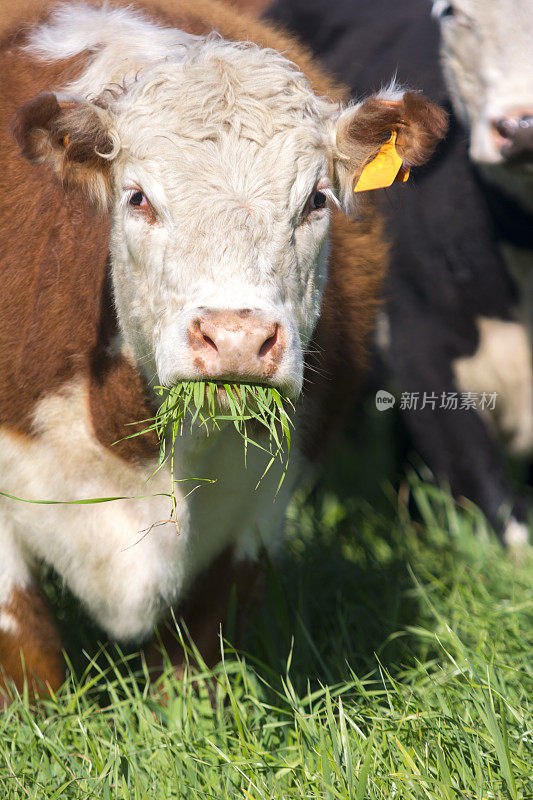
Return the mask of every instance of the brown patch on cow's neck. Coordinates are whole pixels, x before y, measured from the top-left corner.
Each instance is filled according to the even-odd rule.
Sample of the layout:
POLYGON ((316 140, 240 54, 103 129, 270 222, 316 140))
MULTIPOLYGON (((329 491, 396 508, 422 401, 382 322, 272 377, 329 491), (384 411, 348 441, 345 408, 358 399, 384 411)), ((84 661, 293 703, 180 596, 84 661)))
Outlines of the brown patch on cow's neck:
POLYGON ((380 303, 380 292, 388 261, 388 246, 384 238, 382 222, 370 198, 363 198, 357 219, 350 219, 339 213, 333 214, 330 233, 329 271, 323 298, 321 315, 309 351, 304 379, 305 402, 303 418, 304 432, 301 438, 304 454, 313 462, 319 461, 325 453, 324 445, 340 426, 346 410, 356 397, 367 361, 368 343, 380 303))
POLYGON ((26 676, 31 693, 41 693, 49 688, 56 692, 65 679, 65 668, 61 653, 61 642, 45 598, 41 590, 34 585, 23 589, 18 588, 14 590, 8 603, 0 607, 0 612, 7 615, 12 626, 10 630, 0 629, 0 665, 2 669, 0 673, 0 707, 7 680, 12 680, 20 693, 23 689, 26 676))
POLYGON ((135 463, 157 455, 157 438, 154 432, 129 439, 132 434, 144 430, 147 426, 146 420, 154 415, 149 390, 144 380, 134 364, 123 353, 113 353, 112 343, 118 339, 119 329, 112 297, 110 270, 108 265, 101 292, 97 344, 89 359, 89 407, 93 429, 98 440, 118 456, 135 463))
POLYGON ((144 430, 149 424, 145 421, 153 416, 148 390, 141 376, 133 364, 124 355, 110 356, 103 354, 92 362, 89 389, 89 405, 94 432, 99 441, 117 455, 131 462, 137 462, 156 457, 158 450, 157 435, 152 431, 133 438, 126 438, 144 430))
POLYGON ((85 64, 85 55, 57 64, 38 63, 13 47, 14 36, 0 53, 0 71, 2 75, 2 95, 0 99, 0 185, 2 236, 2 290, 0 320, 0 423, 25 433, 30 433, 33 409, 43 394, 58 388, 86 366, 88 354, 95 348, 99 322, 100 296, 105 273, 109 224, 107 217, 96 214, 82 195, 74 191, 66 194, 47 168, 32 165, 23 158, 8 127, 17 109, 44 90, 59 87, 76 77, 85 64))

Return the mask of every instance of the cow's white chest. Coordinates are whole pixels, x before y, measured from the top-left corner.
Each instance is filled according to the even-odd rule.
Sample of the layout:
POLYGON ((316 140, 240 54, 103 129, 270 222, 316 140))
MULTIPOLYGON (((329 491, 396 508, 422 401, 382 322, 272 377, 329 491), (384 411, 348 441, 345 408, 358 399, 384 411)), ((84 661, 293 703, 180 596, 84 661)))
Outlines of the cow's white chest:
POLYGON ((1 489, 21 497, 46 500, 123 496, 137 498, 93 505, 34 505, 3 499, 0 505, 0 545, 3 537, 2 528, 11 531, 9 542, 29 559, 41 559, 52 565, 101 626, 118 639, 136 639, 149 635, 163 609, 183 597, 195 576, 228 545, 234 545, 237 557, 255 556, 261 546, 272 547, 278 541, 289 492, 290 477, 280 495, 273 497, 279 472, 275 469, 255 491, 263 457, 251 452, 245 469, 241 439, 229 428, 206 441, 186 440, 178 465, 176 486, 178 527, 170 520, 170 501, 167 495, 171 478, 165 469, 152 476, 155 464, 135 469, 101 446, 94 437, 88 420, 86 386, 77 380, 39 403, 34 420, 39 435, 33 440, 1 432, 0 459, 1 489), (198 478, 211 479, 214 483, 201 482, 198 478))

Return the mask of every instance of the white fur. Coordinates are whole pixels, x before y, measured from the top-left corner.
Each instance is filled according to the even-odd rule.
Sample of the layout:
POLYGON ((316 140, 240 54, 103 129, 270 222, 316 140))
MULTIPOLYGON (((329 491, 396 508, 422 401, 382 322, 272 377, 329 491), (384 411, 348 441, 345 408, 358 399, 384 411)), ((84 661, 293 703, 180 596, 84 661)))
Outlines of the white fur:
POLYGON ((19 630, 19 626, 18 622, 15 617, 7 612, 0 611, 0 630, 12 635, 16 635, 19 630))
POLYGON ((458 385, 462 391, 484 392, 489 393, 497 392, 497 397, 494 419, 499 430, 508 442, 510 450, 518 454, 530 454, 533 450, 533 369, 531 345, 526 327, 520 323, 480 317, 477 322, 480 340, 478 348, 472 356, 455 360, 453 365, 458 385))
MULTIPOLYGON (((471 153, 474 160, 481 162, 498 162, 502 158, 494 146, 489 121, 505 116, 509 109, 520 107, 533 109, 533 89, 531 79, 533 68, 533 49, 531 45, 531 32, 533 28, 533 4, 527 0, 450 0, 456 14, 441 18, 443 64, 456 108, 471 130, 471 153)), ((450 4, 439 1, 442 6, 450 4)), ((435 3, 437 12, 440 7, 435 3)))
MULTIPOLYGON (((9 513, 4 513, 5 510, 0 503, 0 551, 2 558, 0 573, 0 611, 4 605, 9 604, 13 590, 18 588, 23 589, 31 582, 31 561, 21 548, 16 536, 16 532, 9 513)), ((0 468, 0 475, 5 474, 0 468)), ((3 459, 0 454, 0 464, 3 459)))
POLYGON ((184 58, 187 48, 200 38, 178 29, 164 27, 153 22, 143 13, 132 8, 114 8, 105 4, 99 7, 93 7, 80 2, 61 5, 52 15, 49 22, 40 26, 33 32, 25 49, 43 61, 56 61, 74 57, 85 50, 91 52, 93 57, 80 79, 68 87, 73 94, 89 97, 99 95, 103 89, 113 85, 120 86, 133 80, 137 72, 148 65, 170 59, 176 62, 184 58))
POLYGON ((518 522, 514 517, 511 517, 505 527, 503 535, 503 540, 506 545, 512 548, 521 548, 529 543, 529 532, 527 524, 518 522))
POLYGON ((295 463, 283 491, 275 498, 275 483, 280 477, 276 467, 255 492, 254 487, 264 467, 266 458, 252 448, 248 455, 248 469, 244 466, 242 442, 231 426, 208 439, 202 434, 181 437, 178 478, 208 478, 217 481, 213 485, 190 479, 177 484, 179 535, 170 517, 170 500, 152 495, 169 492, 170 478, 167 469, 150 478, 157 464, 131 467, 96 441, 90 425, 86 386, 79 379, 41 401, 36 409, 34 425, 36 436, 30 440, 5 431, 0 432, 0 469, 3 490, 27 499, 66 500, 111 496, 148 497, 93 505, 36 505, 0 498, 0 514, 10 520, 12 550, 4 545, 6 538, 2 536, 2 565, 0 587, 12 589, 14 579, 20 585, 28 580, 27 559, 41 560, 51 565, 104 629, 115 638, 126 640, 147 637, 161 614, 172 603, 183 599, 193 579, 228 545, 235 545, 237 558, 255 558, 260 547, 275 548, 279 540, 286 503, 297 471, 295 463))

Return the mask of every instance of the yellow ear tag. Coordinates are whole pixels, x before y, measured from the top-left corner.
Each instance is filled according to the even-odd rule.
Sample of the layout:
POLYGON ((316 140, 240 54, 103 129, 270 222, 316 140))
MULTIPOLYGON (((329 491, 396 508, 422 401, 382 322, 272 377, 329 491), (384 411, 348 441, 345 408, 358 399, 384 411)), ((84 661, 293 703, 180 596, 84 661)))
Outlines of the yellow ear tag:
POLYGON ((404 182, 408 180, 409 174, 409 168, 403 167, 403 162, 396 150, 395 146, 397 135, 396 131, 393 131, 390 138, 381 148, 377 156, 364 168, 360 177, 354 188, 354 192, 360 192, 389 187, 395 182, 404 182))

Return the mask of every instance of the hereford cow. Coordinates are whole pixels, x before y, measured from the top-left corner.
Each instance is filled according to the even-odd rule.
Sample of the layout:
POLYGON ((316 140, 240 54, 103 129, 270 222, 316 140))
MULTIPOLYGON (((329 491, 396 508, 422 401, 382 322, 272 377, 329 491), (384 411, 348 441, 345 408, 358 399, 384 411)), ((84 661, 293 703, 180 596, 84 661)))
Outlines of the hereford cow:
POLYGON ((300 453, 315 457, 362 365, 386 256, 379 220, 369 200, 353 198, 354 181, 396 131, 398 153, 406 167, 424 162, 445 130, 445 113, 416 94, 388 89, 359 104, 344 105, 345 93, 314 68, 308 55, 287 37, 214 0, 159 0, 158 6, 78 3, 10 9, 1 49, 1 98, 2 300, 0 353, 1 491, 24 499, 51 500, 120 496, 133 499, 95 505, 34 505, 3 497, 0 507, 0 662, 6 674, 22 686, 21 655, 32 677, 56 688, 64 679, 58 634, 32 573, 37 562, 49 563, 107 633, 118 640, 144 640, 173 607, 186 619, 192 636, 209 660, 216 656, 218 627, 233 583, 245 595, 261 548, 276 549, 289 492, 303 464, 301 456, 292 457, 290 473, 276 498, 274 469, 254 492, 265 457, 249 451, 245 469, 241 440, 230 425, 207 438, 202 431, 184 432, 177 446, 176 479, 214 478, 191 495, 191 483, 177 483, 177 527, 169 519, 169 471, 156 473, 157 443, 150 436, 116 442, 154 411, 154 384, 200 379, 234 380, 278 386, 298 403, 296 438, 300 453), (353 220, 331 212, 336 204, 356 213, 353 220))
MULTIPOLYGON (((529 0, 493 0, 489 3, 479 0, 434 0, 433 13, 438 18, 441 30, 441 56, 448 87, 455 111, 470 131, 470 154, 487 182, 487 189, 507 262, 514 278, 520 287, 522 310, 533 342, 533 45, 533 2, 529 0)), ((533 452, 533 395, 531 401, 531 449, 533 452)))
POLYGON ((488 365, 495 371, 504 372, 510 359, 516 373, 514 393, 525 398, 520 452, 533 456, 533 71, 533 3, 529 0, 445 0, 433 0, 433 14, 439 21, 441 33, 441 55, 444 74, 455 112, 469 130, 469 152, 482 177, 505 261, 518 290, 519 323, 504 329, 487 319, 479 319, 480 341, 476 369, 483 381, 488 365), (492 354, 492 366, 487 364, 486 354, 492 354), (502 334, 508 346, 503 346, 502 334))
POLYGON ((533 5, 531 0, 491 0, 490 4, 483 0, 433 0, 433 14, 439 20, 442 40, 441 53, 445 76, 455 110, 470 131, 470 155, 474 162, 483 166, 488 177, 498 183, 510 194, 522 199, 525 204, 533 213, 533 50, 531 43, 533 24, 533 5))
MULTIPOLYGON (((449 132, 437 158, 419 172, 410 186, 393 187, 382 194, 381 205, 392 241, 391 263, 385 288, 386 306, 377 329, 378 346, 384 364, 375 370, 376 388, 389 384, 396 393, 411 443, 438 480, 450 486, 455 495, 477 503, 505 542, 514 545, 528 540, 528 503, 511 485, 502 460, 501 441, 515 455, 528 456, 533 446, 533 374, 530 344, 517 299, 519 292, 499 249, 503 225, 517 239, 532 235, 533 226, 525 227, 525 211, 506 204, 506 215, 488 206, 486 184, 481 184, 468 156, 468 133, 452 113, 449 132), (478 413, 472 406, 461 407, 461 393, 498 393, 494 411, 478 413)), ((449 97, 439 62, 439 28, 427 0, 340 0, 326 8, 321 0, 276 0, 262 4, 270 18, 294 31, 337 76, 355 90, 369 93, 396 69, 399 82, 416 83, 432 101, 449 106, 449 97)), ((515 48, 515 40, 504 24, 487 29, 499 43, 499 53, 515 48)), ((442 25, 455 25, 441 5, 442 25)), ((480 15, 493 4, 479 2, 477 6, 480 15)), ((474 58, 474 48, 465 47, 465 58, 474 58)), ((475 54, 476 69, 486 62, 475 54)), ((463 19, 459 19, 453 31, 462 31, 463 19)), ((453 6, 466 5, 468 0, 453 0, 453 6)))

